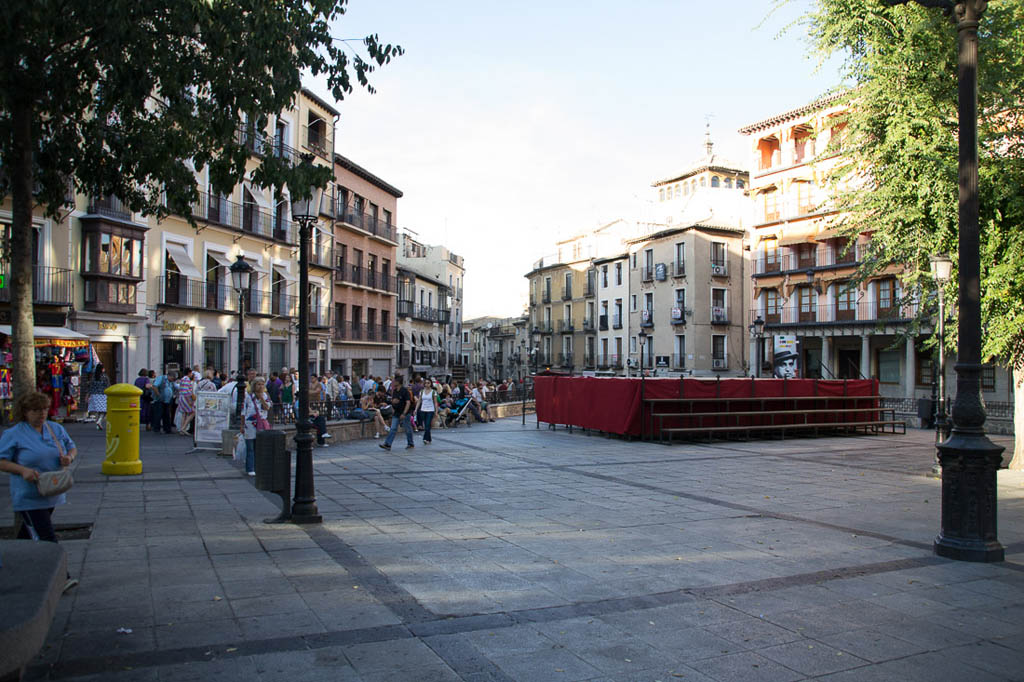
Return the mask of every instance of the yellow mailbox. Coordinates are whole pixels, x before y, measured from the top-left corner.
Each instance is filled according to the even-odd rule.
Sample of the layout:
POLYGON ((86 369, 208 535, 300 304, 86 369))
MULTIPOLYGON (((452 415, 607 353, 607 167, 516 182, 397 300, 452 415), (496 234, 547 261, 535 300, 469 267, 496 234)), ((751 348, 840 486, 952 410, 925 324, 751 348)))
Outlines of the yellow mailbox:
POLYGON ((109 387, 104 391, 107 397, 106 457, 101 468, 102 473, 109 475, 134 475, 142 473, 142 463, 139 457, 140 410, 142 390, 131 384, 120 383, 109 387))

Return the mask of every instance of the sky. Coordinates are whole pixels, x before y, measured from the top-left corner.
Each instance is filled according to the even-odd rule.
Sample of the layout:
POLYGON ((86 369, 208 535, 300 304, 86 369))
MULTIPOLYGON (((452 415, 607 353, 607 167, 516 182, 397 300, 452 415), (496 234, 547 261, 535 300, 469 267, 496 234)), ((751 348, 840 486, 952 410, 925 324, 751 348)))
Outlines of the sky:
MULTIPOLYGON (((341 102, 335 150, 403 191, 397 210, 397 224, 427 244, 443 244, 465 258, 464 320, 486 315, 517 316, 525 310, 528 273, 534 261, 555 251, 554 241, 615 220, 648 216, 654 195, 651 183, 681 170, 701 156, 708 121, 716 152, 748 166, 748 140, 736 131, 744 125, 808 103, 838 82, 835 63, 818 70, 799 29, 779 35, 812 0, 795 0, 770 15, 772 0, 584 2, 525 0, 517 3, 483 0, 430 3, 405 0, 351 0, 346 14, 331 27, 336 39, 355 39, 373 33, 406 49, 404 55, 370 75, 376 94, 357 91, 341 102)), ((321 83, 308 84, 331 100, 321 83)))

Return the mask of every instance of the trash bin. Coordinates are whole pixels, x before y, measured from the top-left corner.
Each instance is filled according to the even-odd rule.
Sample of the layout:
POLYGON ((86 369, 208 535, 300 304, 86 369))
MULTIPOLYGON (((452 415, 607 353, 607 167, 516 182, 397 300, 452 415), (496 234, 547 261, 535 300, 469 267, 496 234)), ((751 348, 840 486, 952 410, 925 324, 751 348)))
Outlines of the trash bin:
POLYGON ((108 475, 140 475, 143 469, 139 454, 140 407, 142 391, 132 384, 119 383, 109 387, 104 392, 107 397, 106 457, 101 466, 101 473, 108 475))
POLYGON ((282 501, 282 512, 277 518, 265 519, 265 523, 278 523, 290 520, 291 454, 286 448, 286 433, 278 430, 266 430, 257 432, 254 445, 255 473, 254 483, 257 489, 274 493, 280 496, 282 501))
POLYGON ((921 421, 921 428, 926 429, 932 429, 935 425, 935 412, 936 402, 930 398, 918 398, 917 413, 921 421))

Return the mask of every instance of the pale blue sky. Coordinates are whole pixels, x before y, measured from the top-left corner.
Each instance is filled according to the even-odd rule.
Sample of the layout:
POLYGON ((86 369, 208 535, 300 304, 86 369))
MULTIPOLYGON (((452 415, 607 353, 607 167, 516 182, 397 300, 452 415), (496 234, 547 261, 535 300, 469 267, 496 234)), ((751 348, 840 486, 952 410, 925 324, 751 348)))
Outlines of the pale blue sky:
POLYGON ((835 67, 817 74, 798 30, 777 39, 776 35, 811 0, 797 0, 764 21, 772 4, 767 0, 728 2, 490 2, 486 1, 430 3, 401 0, 351 0, 348 14, 334 27, 337 38, 354 38, 373 32, 406 48, 406 54, 372 75, 377 94, 358 93, 342 102, 336 150, 404 191, 398 207, 398 223, 429 243, 443 243, 466 258, 466 317, 520 314, 526 299, 526 274, 534 260, 550 252, 556 237, 581 232, 616 218, 638 216, 652 195, 649 183, 685 167, 703 153, 705 118, 710 115, 715 150, 747 165, 747 142, 736 130, 743 125, 807 103, 837 82, 835 67))

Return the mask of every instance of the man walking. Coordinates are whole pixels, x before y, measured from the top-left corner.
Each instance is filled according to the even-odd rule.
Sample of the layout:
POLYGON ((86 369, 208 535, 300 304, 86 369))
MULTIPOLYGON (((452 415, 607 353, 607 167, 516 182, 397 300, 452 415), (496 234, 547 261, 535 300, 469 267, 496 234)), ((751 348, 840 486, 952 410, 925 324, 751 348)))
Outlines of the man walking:
POLYGON ((398 432, 400 425, 404 427, 407 439, 407 449, 414 448, 411 418, 411 412, 413 405, 412 397, 410 391, 404 386, 404 382, 401 376, 396 376, 392 383, 392 396, 391 401, 393 408, 393 413, 391 426, 384 443, 380 444, 381 449, 389 450, 398 432))

